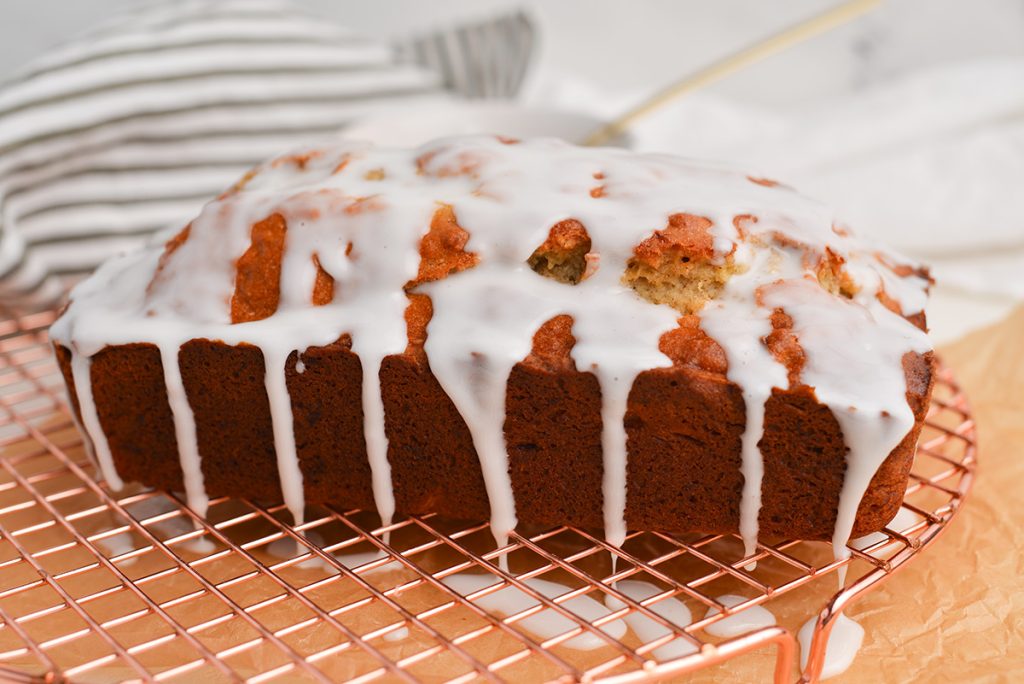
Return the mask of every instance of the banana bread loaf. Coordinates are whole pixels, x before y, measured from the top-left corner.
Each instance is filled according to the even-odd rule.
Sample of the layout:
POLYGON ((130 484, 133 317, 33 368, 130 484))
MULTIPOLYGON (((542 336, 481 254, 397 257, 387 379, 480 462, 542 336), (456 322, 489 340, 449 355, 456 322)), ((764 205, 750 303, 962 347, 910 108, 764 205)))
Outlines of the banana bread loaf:
POLYGON ((777 183, 671 157, 577 148, 557 141, 470 137, 437 141, 417 150, 386 150, 344 141, 284 156, 254 169, 165 244, 110 261, 79 287, 50 332, 73 405, 106 480, 116 488, 125 479, 186 493, 189 504, 202 515, 211 495, 285 501, 299 521, 307 501, 377 509, 386 522, 396 513, 488 520, 499 540, 519 522, 603 528, 609 541, 620 544, 628 529, 741 533, 749 551, 759 535, 831 539, 841 555, 848 539, 884 527, 900 505, 932 385, 933 365, 923 311, 930 280, 926 270, 857 239, 822 206, 777 183))

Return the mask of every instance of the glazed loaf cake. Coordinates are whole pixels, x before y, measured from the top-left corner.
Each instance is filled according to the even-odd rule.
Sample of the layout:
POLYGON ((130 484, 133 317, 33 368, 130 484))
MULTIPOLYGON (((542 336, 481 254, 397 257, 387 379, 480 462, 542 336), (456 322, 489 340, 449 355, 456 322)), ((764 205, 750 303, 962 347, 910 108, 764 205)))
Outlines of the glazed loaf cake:
POLYGON ((105 478, 115 489, 126 479, 185 493, 190 506, 203 515, 211 495, 285 501, 298 521, 307 502, 376 509, 386 523, 395 513, 489 520, 499 541, 519 522, 602 528, 611 543, 622 543, 627 529, 740 533, 750 551, 758 535, 831 539, 841 554, 848 539, 882 528, 899 509, 932 385, 933 364, 923 312, 930 280, 925 270, 857 239, 823 206, 771 181, 670 157, 578 148, 556 141, 469 137, 437 141, 416 150, 389 150, 343 141, 274 159, 247 174, 166 244, 112 260, 78 288, 50 332, 74 407, 105 478))

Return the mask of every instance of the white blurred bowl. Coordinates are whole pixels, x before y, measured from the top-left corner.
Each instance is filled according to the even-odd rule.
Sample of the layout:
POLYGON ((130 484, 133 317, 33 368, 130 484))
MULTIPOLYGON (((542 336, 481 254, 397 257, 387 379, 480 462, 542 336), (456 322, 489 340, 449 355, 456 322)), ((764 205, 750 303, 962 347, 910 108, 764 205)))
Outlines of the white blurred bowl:
MULTIPOLYGON (((579 144, 606 122, 586 114, 537 108, 502 102, 454 102, 431 105, 373 115, 360 119, 345 127, 341 133, 343 137, 370 141, 381 146, 398 147, 414 147, 436 138, 470 134, 493 134, 514 138, 553 137, 579 144)), ((630 142, 627 135, 607 144, 614 146, 628 147, 630 142)))

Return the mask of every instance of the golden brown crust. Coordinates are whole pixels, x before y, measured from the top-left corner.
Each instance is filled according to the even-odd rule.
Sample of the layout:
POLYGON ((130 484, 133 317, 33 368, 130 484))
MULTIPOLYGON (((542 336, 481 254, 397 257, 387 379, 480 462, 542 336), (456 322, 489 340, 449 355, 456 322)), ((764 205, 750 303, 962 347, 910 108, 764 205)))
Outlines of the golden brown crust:
POLYGON ((592 244, 590 237, 582 223, 574 219, 567 219, 556 224, 551 228, 545 242, 540 245, 527 260, 531 268, 539 274, 567 284, 577 284, 587 277, 594 260, 590 252, 592 244))
POLYGON ((250 246, 236 262, 235 288, 230 302, 231 322, 238 323, 261 320, 270 316, 276 311, 279 304, 281 269, 287 226, 282 214, 275 213, 252 226, 250 246))
POLYGON ((553 318, 543 324, 534 335, 531 352, 529 356, 523 361, 524 365, 540 368, 551 372, 572 371, 576 369, 575 363, 571 356, 571 352, 576 340, 572 333, 573 318, 565 314, 553 318))
POLYGON ((314 253, 312 258, 316 272, 311 299, 313 306, 322 306, 331 303, 334 297, 335 279, 322 268, 318 255, 314 253))
POLYGON ((459 225, 452 207, 443 204, 434 212, 428 232, 421 239, 419 251, 421 259, 416 280, 409 283, 407 288, 426 282, 442 279, 450 274, 471 268, 478 263, 479 258, 475 253, 467 252, 465 248, 469 240, 470 234, 459 225))
POLYGON ((689 367, 724 376, 728 366, 727 358, 723 349, 717 342, 706 334, 700 326, 700 318, 696 315, 691 314, 679 318, 679 327, 664 334, 659 341, 659 348, 676 366, 689 367))
POLYGON ((792 330, 793 322, 792 318, 781 309, 775 308, 770 317, 772 332, 764 338, 764 342, 770 352, 776 360, 786 368, 789 387, 796 387, 800 385, 800 374, 806 361, 804 350, 799 343, 799 339, 792 330))
POLYGON ((823 256, 820 256, 816 272, 819 284, 830 293, 839 295, 851 299, 857 294, 859 288, 844 267, 845 259, 830 248, 826 247, 823 256))
POLYGON ((404 314, 407 328, 408 345, 406 351, 406 355, 415 356, 424 362, 426 358, 423 348, 426 340, 427 326, 433 314, 433 306, 430 297, 423 294, 407 293, 407 298, 409 302, 404 314))
POLYGON ((669 223, 664 229, 655 231, 650 237, 644 240, 635 247, 634 254, 637 260, 649 266, 656 268, 668 260, 676 260, 685 261, 710 259, 714 255, 713 240, 710 230, 713 224, 709 218, 680 213, 669 216, 669 223))
POLYGON ((683 314, 691 314, 700 310, 706 302, 718 296, 731 276, 738 272, 732 254, 716 259, 711 229, 712 222, 704 217, 680 213, 671 216, 665 229, 655 231, 635 247, 633 257, 628 261, 622 280, 642 297, 653 303, 670 305, 683 314))
POLYGON ((309 150, 299 153, 290 154, 276 158, 270 164, 272 168, 277 168, 283 166, 293 165, 300 170, 305 170, 309 162, 324 156, 323 150, 309 150))

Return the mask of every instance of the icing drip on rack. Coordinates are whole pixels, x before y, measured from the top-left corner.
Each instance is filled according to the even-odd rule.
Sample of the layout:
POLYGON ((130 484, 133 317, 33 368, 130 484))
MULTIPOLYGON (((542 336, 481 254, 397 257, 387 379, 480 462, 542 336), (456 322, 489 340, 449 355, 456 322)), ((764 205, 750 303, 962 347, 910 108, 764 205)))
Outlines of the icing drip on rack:
POLYGON ((697 310, 703 330, 726 352, 728 379, 740 388, 747 411, 741 453, 743 485, 739 525, 749 555, 756 546, 763 465, 760 449, 765 403, 774 388, 788 388, 787 370, 766 347, 775 308, 787 312, 807 360, 800 377, 837 416, 850 450, 833 542, 842 557, 860 498, 878 465, 913 425, 900 363, 904 353, 929 349, 923 333, 885 306, 899 306, 909 316, 923 308, 928 282, 922 275, 888 265, 903 262, 836 228, 830 210, 784 187, 772 187, 730 170, 666 156, 579 148, 551 139, 509 144, 489 136, 439 140, 416 150, 381 149, 342 140, 266 162, 202 211, 178 239, 112 260, 74 290, 70 307, 51 329, 52 340, 69 348, 82 419, 105 478, 114 488, 120 484, 91 394, 90 358, 109 345, 149 342, 160 348, 189 504, 199 512, 207 506, 195 425, 177 362, 180 346, 193 338, 261 348, 283 498, 297 521, 302 520, 304 500, 287 378, 288 366, 304 373, 306 350, 348 339, 362 366, 364 434, 375 502, 385 525, 395 511, 379 372, 385 357, 404 353, 409 342, 404 316, 410 292, 429 296, 432 306, 424 347, 431 371, 464 418, 478 455, 491 507, 492 531, 501 543, 517 523, 504 431, 506 387, 511 369, 531 353, 534 333, 556 315, 572 317, 572 363, 597 377, 601 392, 604 516, 608 541, 620 545, 626 534, 628 436, 625 423, 631 390, 638 373, 673 363, 658 347, 663 335, 677 328, 682 311, 644 299, 623 277, 642 243, 681 214, 706 221, 708 265, 734 270, 722 289, 697 310), (256 244, 256 226, 272 220, 283 224, 278 300, 266 314, 233 321, 236 278, 247 251, 256 244), (574 285, 542 276, 527 263, 555 224, 572 219, 582 225, 592 243, 585 275, 574 285), (450 210, 468 236, 464 252, 475 257, 473 266, 438 278, 420 278, 421 246, 439 208, 450 210), (845 299, 817 282, 818 267, 827 256, 843 264, 855 286, 845 299), (325 275, 333 286, 331 298, 313 303, 312 294, 325 275))
MULTIPOLYGON (((865 632, 861 625, 841 612, 836 619, 829 636, 820 678, 827 679, 843 673, 850 667, 862 644, 865 632)), ((818 617, 814 615, 802 625, 798 633, 798 639, 801 650, 801 670, 806 670, 812 641, 818 617)))

